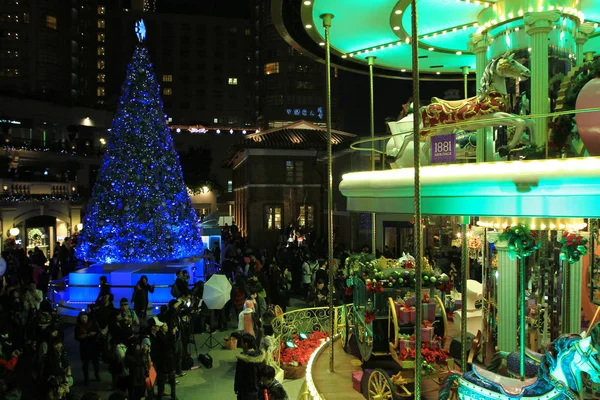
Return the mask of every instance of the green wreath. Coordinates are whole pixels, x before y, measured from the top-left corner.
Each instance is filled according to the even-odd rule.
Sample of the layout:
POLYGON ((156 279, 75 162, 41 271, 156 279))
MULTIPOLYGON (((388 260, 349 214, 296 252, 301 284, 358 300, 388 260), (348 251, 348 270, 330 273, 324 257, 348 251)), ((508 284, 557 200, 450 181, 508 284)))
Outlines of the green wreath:
POLYGON ((499 241, 508 241, 508 247, 509 257, 512 259, 516 258, 523 259, 531 255, 540 248, 540 244, 537 239, 537 232, 528 228, 528 227, 521 223, 510 227, 506 227, 505 231, 499 236, 499 241))

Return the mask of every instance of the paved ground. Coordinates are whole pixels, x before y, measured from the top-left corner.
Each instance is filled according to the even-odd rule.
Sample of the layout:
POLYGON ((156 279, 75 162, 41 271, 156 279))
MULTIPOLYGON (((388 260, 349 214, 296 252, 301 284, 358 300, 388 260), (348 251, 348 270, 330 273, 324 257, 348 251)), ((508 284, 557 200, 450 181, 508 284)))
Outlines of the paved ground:
MULTIPOLYGON (((236 356, 241 350, 232 351, 223 349, 219 346, 210 351, 206 347, 200 348, 209 334, 196 334, 195 338, 199 353, 209 353, 213 359, 213 369, 204 369, 197 360, 195 349, 191 346, 192 354, 194 358, 194 369, 187 372, 187 376, 179 379, 180 383, 177 387, 178 400, 216 399, 221 400, 236 400, 233 390, 233 383, 235 374, 236 356)), ((110 394, 110 384, 111 380, 107 365, 101 363, 101 376, 102 382, 96 382, 91 378, 89 387, 83 386, 83 376, 81 370, 81 363, 79 359, 79 349, 78 344, 73 337, 73 328, 68 328, 65 334, 65 344, 69 351, 69 358, 72 364, 75 383, 73 389, 76 394, 80 395, 88 391, 98 392, 102 400, 106 400, 110 394)), ((298 399, 300 390, 304 379, 285 381, 284 386, 291 400, 298 399)), ((223 344, 224 338, 229 332, 217 332, 212 335, 223 344)), ((232 329, 235 329, 232 321, 230 325, 232 329)), ((94 377, 90 366, 90 376, 94 377)), ((166 390, 170 389, 167 384, 166 390)))

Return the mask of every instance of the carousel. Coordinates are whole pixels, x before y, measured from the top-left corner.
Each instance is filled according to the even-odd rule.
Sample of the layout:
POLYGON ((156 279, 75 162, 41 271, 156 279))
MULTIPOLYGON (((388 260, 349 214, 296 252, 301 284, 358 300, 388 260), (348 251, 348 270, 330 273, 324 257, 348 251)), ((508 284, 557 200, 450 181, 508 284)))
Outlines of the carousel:
MULTIPOLYGON (((371 138, 354 143, 353 150, 371 152, 372 170, 345 174, 338 188, 347 199, 347 211, 372 214, 372 249, 384 247, 376 221, 386 215, 410 215, 411 245, 399 259, 363 254, 345 259, 346 294, 352 294, 354 303, 329 309, 331 336, 308 363, 313 367, 329 346, 329 380, 336 379, 336 356, 358 368, 347 372, 348 388, 369 399, 423 398, 432 399, 569 399, 600 398, 600 269, 596 258, 600 212, 600 65, 593 52, 600 46, 600 3, 589 0, 502 0, 498 1, 450 0, 326 0, 272 1, 272 16, 277 29, 297 50, 325 61, 328 95, 332 66, 368 75, 370 86, 371 138), (404 95, 402 117, 389 124, 390 136, 375 136, 373 77, 413 80, 412 96, 404 95), (420 99, 419 81, 463 81, 465 94, 459 99, 420 99), (461 249, 458 263, 447 266, 437 262, 450 247, 461 249), (379 153, 386 159, 383 171, 374 167, 379 153), (335 355, 335 339, 344 353, 335 355), (469 91, 469 80, 475 80, 475 91, 469 91)), ((307 368, 308 399, 336 398, 318 381, 322 371, 307 368)), ((332 261, 332 155, 329 149, 329 248, 332 261)), ((331 132, 331 97, 327 96, 328 128, 331 132)))

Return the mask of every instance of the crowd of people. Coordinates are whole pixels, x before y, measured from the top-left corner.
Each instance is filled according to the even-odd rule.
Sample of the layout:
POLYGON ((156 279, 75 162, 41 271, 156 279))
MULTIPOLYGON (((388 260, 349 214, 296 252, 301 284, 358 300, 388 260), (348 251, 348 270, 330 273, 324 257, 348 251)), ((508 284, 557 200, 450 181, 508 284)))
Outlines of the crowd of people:
POLYGON ((92 380, 101 381, 101 370, 110 372, 110 382, 106 382, 114 392, 111 398, 133 400, 163 398, 177 399, 177 385, 191 364, 188 348, 195 334, 219 329, 237 335, 242 352, 238 356, 234 389, 239 399, 263 399, 265 389, 273 400, 284 400, 288 398, 271 365, 264 362, 263 338, 271 333, 270 322, 277 312, 285 312, 293 296, 300 307, 328 305, 330 268, 334 270, 334 300, 339 304, 343 301, 345 280, 340 265, 347 255, 342 247, 337 249, 333 265, 328 265, 324 253, 314 246, 307 246, 307 241, 297 241, 298 231, 292 231, 296 241, 283 238, 273 251, 250 249, 240 236, 237 226, 224 228, 221 242, 207 246, 205 280, 215 273, 224 274, 232 283, 230 300, 221 311, 211 313, 202 302, 203 281, 190 285, 188 271, 178 271, 171 290, 172 300, 155 315, 149 315, 148 309, 154 288, 146 275, 139 279, 130 298, 115 299, 108 278, 100 276, 97 300, 78 315, 72 331, 73 339, 78 343, 80 363, 68 358, 64 340, 71 335, 71 327, 64 323, 56 311, 56 306, 48 298, 49 282, 67 275, 77 267, 72 242, 68 241, 58 247, 50 259, 37 247, 27 253, 17 245, 5 246, 0 263, 1 282, 0 295, 0 400, 37 399, 58 400, 80 398, 87 400, 97 400, 99 395, 85 390, 92 380), (84 378, 74 380, 73 365, 81 366, 76 375, 84 378), (79 386, 78 393, 85 393, 82 398, 74 395, 73 385, 79 386))

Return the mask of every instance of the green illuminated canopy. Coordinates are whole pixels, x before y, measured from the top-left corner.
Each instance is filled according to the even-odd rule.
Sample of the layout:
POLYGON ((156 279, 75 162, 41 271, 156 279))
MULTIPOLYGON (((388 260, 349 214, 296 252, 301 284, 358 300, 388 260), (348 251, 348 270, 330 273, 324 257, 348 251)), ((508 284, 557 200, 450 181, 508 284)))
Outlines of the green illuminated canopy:
MULTIPOLYGON (((502 0, 418 0, 419 37, 416 41, 419 47, 420 69, 425 73, 456 74, 465 65, 475 70, 475 56, 470 51, 470 36, 476 33, 487 34, 489 40, 496 43, 488 49, 488 59, 506 50, 527 49, 530 45, 523 18, 530 12, 557 10, 561 15, 556 34, 550 36, 551 45, 565 49, 567 53, 575 53, 573 33, 578 26, 587 21, 594 29, 584 47, 584 51, 594 51, 600 47, 600 30, 597 25, 600 20, 600 1, 593 0, 502 0)), ((358 64, 367 64, 366 57, 375 56, 375 66, 398 71, 411 69, 411 45, 415 40, 411 36, 411 9, 410 0, 303 0, 299 4, 304 29, 314 42, 324 46, 324 30, 320 16, 329 13, 334 15, 330 32, 331 45, 334 54, 358 64)))
MULTIPOLYGON (((512 216, 516 217, 575 218, 600 217, 600 157, 485 163, 454 164, 423 167, 421 173, 422 214, 427 215, 512 216)), ((344 175, 339 189, 348 200, 348 210, 356 212, 377 212, 409 214, 413 213, 414 199, 414 169, 408 168, 382 171, 351 173, 344 175)))

